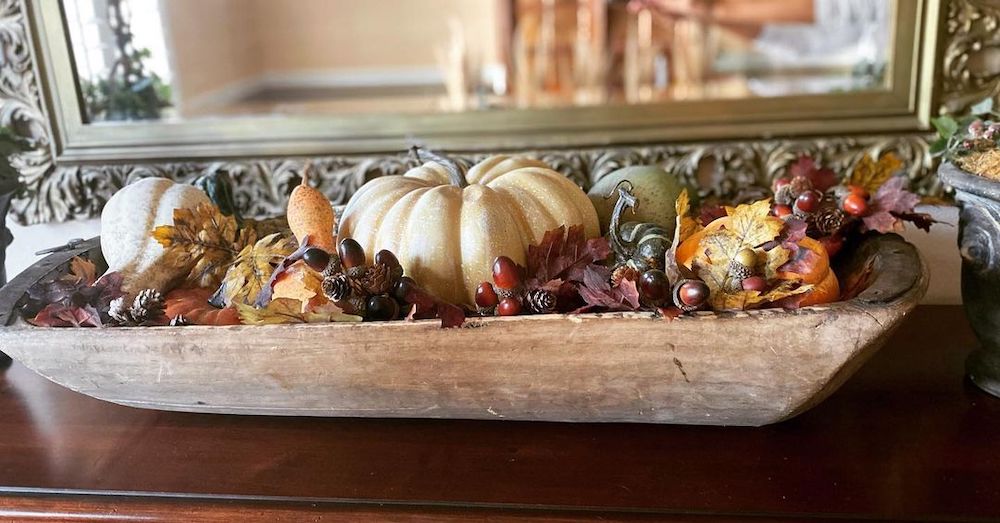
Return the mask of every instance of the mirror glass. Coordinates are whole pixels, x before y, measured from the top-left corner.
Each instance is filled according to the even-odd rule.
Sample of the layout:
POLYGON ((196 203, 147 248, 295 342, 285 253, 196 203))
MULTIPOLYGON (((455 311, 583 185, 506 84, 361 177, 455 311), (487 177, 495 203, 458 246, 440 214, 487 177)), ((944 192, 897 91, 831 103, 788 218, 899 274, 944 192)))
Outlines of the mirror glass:
POLYGON ((377 0, 61 0, 86 123, 144 120, 189 120, 269 115, 414 114, 656 103, 888 90, 896 0, 377 0))

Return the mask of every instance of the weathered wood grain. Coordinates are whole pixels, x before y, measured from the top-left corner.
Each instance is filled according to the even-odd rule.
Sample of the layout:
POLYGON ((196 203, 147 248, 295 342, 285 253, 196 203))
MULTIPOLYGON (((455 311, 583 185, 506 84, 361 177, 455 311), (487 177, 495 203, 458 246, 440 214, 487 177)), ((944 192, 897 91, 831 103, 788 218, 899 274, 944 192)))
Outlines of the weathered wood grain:
POLYGON ((855 300, 794 311, 767 310, 744 313, 705 313, 668 321, 643 313, 529 316, 470 320, 462 329, 441 330, 435 321, 348 324, 165 328, 45 329, 19 324, 0 330, 0 349, 52 381, 93 397, 135 407, 202 412, 282 415, 499 419, 593 422, 639 422, 729 425, 763 425, 792 417, 827 397, 869 357, 926 291, 927 271, 914 247, 893 235, 869 240, 858 252, 858 262, 871 261, 876 279, 855 300))

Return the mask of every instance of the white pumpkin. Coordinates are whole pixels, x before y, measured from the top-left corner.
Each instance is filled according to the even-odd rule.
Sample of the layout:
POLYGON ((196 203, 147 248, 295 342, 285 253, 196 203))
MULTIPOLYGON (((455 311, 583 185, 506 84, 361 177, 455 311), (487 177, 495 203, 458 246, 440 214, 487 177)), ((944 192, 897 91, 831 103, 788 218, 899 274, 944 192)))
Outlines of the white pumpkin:
POLYGON ((588 237, 600 236, 598 215, 586 194, 570 180, 540 161, 494 155, 474 166, 464 175, 440 163, 429 162, 402 175, 377 178, 360 188, 347 205, 339 229, 339 238, 354 238, 364 248, 370 264, 374 254, 383 249, 391 250, 400 261, 406 273, 438 298, 457 304, 473 305, 476 287, 483 281, 492 281, 491 266, 494 258, 504 254, 523 266, 529 244, 539 243, 545 232, 560 226, 582 225, 588 237))
POLYGON ((103 209, 101 217, 101 246, 104 257, 109 267, 108 272, 120 272, 123 277, 123 288, 129 295, 150 288, 163 292, 178 279, 184 276, 183 268, 173 266, 164 258, 164 249, 151 235, 156 226, 173 224, 173 212, 175 208, 192 208, 211 201, 201 189, 187 184, 179 184, 164 178, 145 178, 122 188, 111 197, 103 209))

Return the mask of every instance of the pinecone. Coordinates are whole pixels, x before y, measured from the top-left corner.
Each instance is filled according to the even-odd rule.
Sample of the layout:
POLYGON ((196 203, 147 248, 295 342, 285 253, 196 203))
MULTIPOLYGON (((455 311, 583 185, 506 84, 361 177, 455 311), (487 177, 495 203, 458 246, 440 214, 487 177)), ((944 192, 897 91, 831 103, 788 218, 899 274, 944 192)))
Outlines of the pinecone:
POLYGON ((638 270, 631 266, 626 264, 624 264, 615 268, 611 275, 612 286, 619 286, 623 280, 638 281, 640 274, 638 270))
POLYGON ((823 203, 820 208, 811 218, 810 224, 818 231, 824 235, 829 235, 839 231, 846 221, 847 217, 845 212, 838 207, 835 200, 831 199, 826 199, 823 203))
POLYGON ((801 193, 809 191, 813 189, 813 185, 809 179, 803 176, 796 176, 798 177, 793 177, 791 181, 788 185, 794 195, 798 196, 801 193))
POLYGON ((113 321, 121 325, 127 325, 131 320, 128 307, 123 296, 110 301, 108 314, 113 321))
POLYGON ((392 285, 390 270, 386 265, 380 264, 376 264, 368 267, 364 274, 358 280, 358 282, 365 292, 372 295, 380 295, 386 293, 392 285))
POLYGON ((334 253, 335 254, 331 254, 327 266, 322 273, 323 278, 327 278, 334 277, 342 272, 342 266, 340 258, 338 254, 334 253))
POLYGON ((352 287, 348 277, 344 273, 339 273, 332 276, 325 277, 322 283, 322 288, 326 297, 332 301, 337 302, 347 299, 352 294, 352 287))
POLYGON ((727 290, 731 292, 736 292, 743 289, 742 284, 743 280, 752 276, 754 272, 752 268, 745 265, 735 260, 731 260, 728 269, 728 285, 727 290))
POLYGON ((509 298, 521 299, 521 288, 505 288, 494 285, 494 288, 497 295, 499 301, 509 298))
POLYGON ((166 323, 164 297, 154 289, 146 289, 137 294, 130 306, 126 307, 124 297, 118 298, 110 303, 109 316, 122 326, 136 326, 159 325, 166 323))
POLYGON ((552 312, 555 308, 556 304, 556 298, 555 294, 547 290, 541 289, 535 289, 527 293, 525 300, 529 310, 535 313, 544 314, 552 312))
POLYGON ((353 295, 347 299, 346 303, 345 312, 360 316, 365 316, 367 309, 367 300, 365 297, 357 295, 353 295))
POLYGON ((797 196, 790 184, 780 187, 775 193, 775 204, 786 205, 792 206, 797 196))

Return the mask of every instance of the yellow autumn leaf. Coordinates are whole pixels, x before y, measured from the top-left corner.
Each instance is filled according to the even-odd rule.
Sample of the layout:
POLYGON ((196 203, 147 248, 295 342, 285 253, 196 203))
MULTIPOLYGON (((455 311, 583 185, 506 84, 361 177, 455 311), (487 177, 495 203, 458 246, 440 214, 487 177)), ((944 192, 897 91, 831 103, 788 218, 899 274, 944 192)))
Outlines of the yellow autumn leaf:
POLYGON ((687 189, 683 189, 675 202, 676 218, 676 223, 674 245, 681 243, 702 228, 699 222, 690 216, 690 199, 687 189))
POLYGON ((152 235, 164 248, 169 261, 175 266, 188 272, 185 284, 192 287, 209 288, 218 287, 230 265, 243 249, 256 241, 256 234, 252 229, 239 227, 234 217, 225 215, 213 204, 202 204, 194 208, 178 208, 173 211, 173 225, 159 226, 153 230, 152 235))
POLYGON ((279 298, 271 301, 267 307, 258 309, 250 305, 242 304, 235 305, 243 323, 249 325, 267 325, 313 323, 346 322, 359 322, 363 319, 359 316, 346 314, 334 304, 330 303, 309 312, 302 312, 302 301, 286 298, 279 298))
POLYGON ((735 235, 743 246, 753 248, 759 247, 777 238, 784 226, 784 221, 771 215, 771 203, 769 199, 765 199, 749 204, 740 205, 730 212, 730 223, 724 230, 735 235))
POLYGON ((221 303, 227 306, 237 303, 252 304, 260 291, 268 282, 277 265, 287 256, 296 250, 297 244, 294 238, 280 234, 272 234, 261 239, 254 244, 246 246, 239 254, 224 276, 221 286, 213 299, 213 303, 221 303))
POLYGON ((750 204, 741 205, 729 211, 729 222, 727 226, 710 232, 699 241, 698 250, 690 265, 696 275, 707 284, 711 291, 709 303, 714 310, 744 309, 753 308, 772 300, 754 291, 745 291, 739 288, 739 282, 731 281, 730 262, 742 249, 752 249, 757 256, 756 268, 763 268, 762 275, 769 281, 775 278, 778 267, 788 261, 790 254, 786 248, 777 246, 765 251, 760 247, 778 238, 784 226, 784 221, 770 214, 770 200, 763 200, 750 204))
POLYGON ((881 156, 877 162, 869 155, 865 154, 855 167, 849 179, 849 184, 859 186, 870 194, 875 194, 882 185, 894 176, 903 166, 901 159, 891 152, 881 156))

